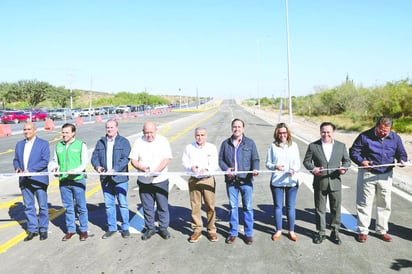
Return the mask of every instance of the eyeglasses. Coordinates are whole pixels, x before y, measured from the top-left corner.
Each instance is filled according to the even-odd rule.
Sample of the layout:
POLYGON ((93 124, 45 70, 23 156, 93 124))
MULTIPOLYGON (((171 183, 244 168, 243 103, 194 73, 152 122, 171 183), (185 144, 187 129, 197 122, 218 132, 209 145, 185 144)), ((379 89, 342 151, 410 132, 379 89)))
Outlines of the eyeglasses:
POLYGON ((287 135, 288 132, 279 132, 276 134, 281 135, 287 135))

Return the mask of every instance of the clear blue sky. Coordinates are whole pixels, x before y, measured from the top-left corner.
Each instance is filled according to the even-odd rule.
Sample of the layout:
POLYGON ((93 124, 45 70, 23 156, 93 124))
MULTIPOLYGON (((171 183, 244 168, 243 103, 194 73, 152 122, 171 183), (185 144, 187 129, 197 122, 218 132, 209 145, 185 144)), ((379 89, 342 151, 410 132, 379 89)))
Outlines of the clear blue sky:
MULTIPOLYGON (((114 92, 122 91, 137 92, 146 91, 156 95, 170 94, 192 95, 211 96, 219 98, 279 97, 287 95, 287 46, 285 0, 145 0, 68 0, 64 1, 40 0, 33 1, 1 0, 0 7, 1 41, 0 46, 0 82, 13 82, 34 79, 69 88, 114 92)), ((369 87, 412 77, 412 0, 289 0, 289 11, 291 82, 292 94, 298 96, 314 93, 322 88, 332 88, 342 83, 348 74, 355 84, 369 87)))

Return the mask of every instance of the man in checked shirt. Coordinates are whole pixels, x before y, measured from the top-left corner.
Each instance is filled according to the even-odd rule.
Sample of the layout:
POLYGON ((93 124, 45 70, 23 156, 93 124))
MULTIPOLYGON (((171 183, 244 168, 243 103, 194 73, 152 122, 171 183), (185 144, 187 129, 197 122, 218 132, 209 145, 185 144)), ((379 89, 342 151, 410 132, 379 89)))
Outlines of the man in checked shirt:
POLYGON ((202 197, 205 203, 207 219, 207 231, 208 239, 212 242, 216 242, 218 239, 216 232, 215 219, 216 221, 215 202, 215 178, 209 174, 219 169, 217 149, 215 145, 207 142, 207 133, 205 128, 200 127, 195 129, 195 141, 186 146, 182 159, 182 164, 186 171, 194 173, 188 180, 191 206, 192 210, 191 217, 192 218, 191 225, 193 232, 188 242, 195 243, 202 237, 202 230, 203 226, 201 213, 202 197))

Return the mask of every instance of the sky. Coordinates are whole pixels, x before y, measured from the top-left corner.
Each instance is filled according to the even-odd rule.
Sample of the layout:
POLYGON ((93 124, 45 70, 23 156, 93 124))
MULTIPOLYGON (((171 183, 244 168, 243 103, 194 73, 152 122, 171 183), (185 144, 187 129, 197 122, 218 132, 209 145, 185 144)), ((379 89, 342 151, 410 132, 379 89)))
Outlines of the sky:
POLYGON ((122 91, 137 93, 144 91, 154 95, 210 96, 222 99, 233 98, 237 99, 267 97, 304 96, 341 85, 349 77, 357 86, 372 87, 412 77, 412 16, 412 1, 408 0, 156 0, 60 0, 0 0, 0 82, 12 83, 21 80, 37 80, 68 88, 116 93, 122 91))

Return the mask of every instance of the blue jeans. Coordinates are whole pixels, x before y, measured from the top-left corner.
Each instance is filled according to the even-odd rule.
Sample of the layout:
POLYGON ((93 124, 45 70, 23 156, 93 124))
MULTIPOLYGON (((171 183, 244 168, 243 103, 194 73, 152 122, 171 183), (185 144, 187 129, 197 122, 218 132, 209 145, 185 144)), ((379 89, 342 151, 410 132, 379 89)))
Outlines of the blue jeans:
POLYGON ((117 221, 116 206, 115 202, 117 197, 122 224, 120 230, 129 230, 129 211, 127 197, 128 185, 128 181, 120 183, 116 183, 110 180, 106 180, 108 181, 102 183, 102 188, 104 197, 106 214, 107 219, 108 231, 117 231, 117 221))
POLYGON ((67 233, 75 233, 76 231, 75 214, 76 216, 75 209, 74 200, 76 200, 76 210, 78 213, 78 217, 80 225, 79 228, 80 232, 86 232, 88 229, 88 212, 86 204, 85 191, 85 179, 75 181, 66 181, 60 183, 60 188, 62 203, 65 208, 66 208, 65 219, 67 229, 67 233))
POLYGON ((296 198, 298 190, 298 186, 292 187, 275 187, 271 185, 271 188, 274 205, 275 211, 275 218, 276 230, 282 230, 282 221, 283 209, 284 199, 286 195, 286 204, 285 202, 287 212, 287 216, 289 227, 289 231, 294 231, 296 211, 295 207, 296 203, 296 198))
POLYGON ((168 200, 169 182, 170 181, 166 180, 160 183, 152 184, 146 184, 138 182, 139 188, 139 193, 143 208, 144 213, 145 225, 147 229, 151 230, 155 230, 155 202, 157 206, 157 213, 159 220, 159 230, 165 230, 168 228, 170 220, 169 211, 168 200))
POLYGON ((229 220, 230 228, 230 236, 238 236, 239 216, 238 210, 239 200, 239 191, 242 197, 243 212, 244 222, 244 232, 247 237, 252 237, 253 233, 254 214, 253 210, 252 201, 253 183, 226 183, 226 187, 227 193, 229 199, 230 221, 229 220))
POLYGON ((43 232, 47 232, 48 228, 49 220, 48 210, 47 187, 46 185, 39 186, 36 182, 29 179, 26 179, 21 188, 21 190, 25 207, 24 211, 27 219, 27 231, 32 233, 43 232), (39 207, 39 218, 37 217, 35 203, 35 199, 37 199, 39 207))

